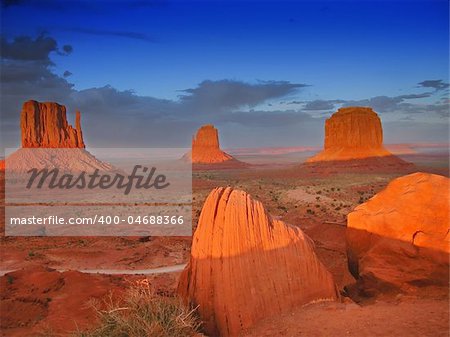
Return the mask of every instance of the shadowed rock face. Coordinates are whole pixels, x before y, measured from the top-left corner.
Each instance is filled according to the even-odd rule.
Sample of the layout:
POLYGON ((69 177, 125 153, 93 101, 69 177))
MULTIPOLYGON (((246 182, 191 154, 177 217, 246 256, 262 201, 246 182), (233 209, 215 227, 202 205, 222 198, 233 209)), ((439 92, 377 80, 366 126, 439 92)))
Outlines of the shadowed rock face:
POLYGON ((233 159, 233 157, 226 153, 221 150, 219 145, 218 130, 212 125, 203 125, 197 132, 192 141, 192 151, 185 156, 193 163, 205 164, 216 163, 221 163, 233 159))
POLYGON ((67 121, 65 107, 56 103, 50 102, 41 103, 31 100, 24 103, 21 114, 22 148, 85 148, 81 128, 79 110, 76 114, 76 125, 74 129, 67 121))
POLYGON ((193 240, 190 262, 180 277, 178 292, 188 303, 197 306, 208 333, 212 336, 238 336, 241 331, 255 324, 258 320, 287 311, 292 307, 319 300, 336 300, 339 296, 333 278, 315 255, 313 242, 300 229, 271 218, 261 203, 254 200, 245 192, 228 188, 214 188, 205 202, 193 240))
POLYGON ((401 177, 394 180, 382 191, 365 203, 358 206, 353 212, 348 215, 347 238, 348 259, 350 271, 358 278, 363 288, 371 292, 380 285, 407 291, 410 286, 441 285, 448 286, 449 258, 450 249, 449 234, 449 196, 450 180, 442 176, 420 172, 401 177))
POLYGON ((315 156, 308 159, 308 162, 344 160, 358 159, 372 157, 388 156, 392 154, 383 147, 383 135, 381 121, 377 114, 371 108, 365 107, 348 107, 346 108, 341 108, 328 119, 325 121, 325 139, 324 150, 315 156))

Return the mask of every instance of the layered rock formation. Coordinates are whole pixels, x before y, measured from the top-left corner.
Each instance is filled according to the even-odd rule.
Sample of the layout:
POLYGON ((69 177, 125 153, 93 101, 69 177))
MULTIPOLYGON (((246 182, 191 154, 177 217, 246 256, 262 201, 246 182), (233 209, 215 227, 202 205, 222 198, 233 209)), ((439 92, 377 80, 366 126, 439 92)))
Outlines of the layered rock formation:
POLYGON ((27 172, 30 168, 45 169, 51 169, 56 168, 67 171, 81 171, 92 172, 98 169, 102 171, 108 171, 113 169, 112 165, 103 162, 97 159, 90 153, 86 151, 81 128, 81 118, 79 110, 76 112, 75 129, 67 122, 65 106, 52 102, 41 103, 33 100, 24 103, 21 114, 21 125, 22 147, 8 156, 4 161, 0 161, 0 170, 5 169, 16 172, 27 172))
POLYGON ((205 164, 220 163, 234 159, 232 156, 226 153, 221 150, 219 145, 218 130, 212 125, 204 125, 199 129, 195 135, 192 140, 192 151, 185 155, 185 158, 189 160, 193 163, 200 164, 205 164))
POLYGON ((336 300, 339 296, 332 276, 317 258, 312 240, 303 233, 300 229, 271 218, 261 203, 254 200, 245 192, 228 187, 214 189, 205 201, 193 239, 190 262, 181 275, 178 288, 179 294, 189 303, 197 307, 209 335, 214 336, 238 336, 242 330, 252 326, 260 319, 287 311, 293 307, 317 300, 336 300))
POLYGON ((348 215, 347 238, 349 268, 353 275, 357 277, 362 288, 369 294, 385 288, 408 290, 408 287, 441 284, 448 287, 450 246, 449 235, 449 202, 450 180, 442 176, 425 173, 414 173, 393 180, 386 188, 367 202, 356 207, 354 211, 348 215))
POLYGON ((74 129, 66 120, 66 107, 53 102, 41 103, 33 100, 29 100, 23 104, 21 115, 22 147, 25 148, 84 148, 85 146, 82 135, 80 120, 80 112, 76 111, 76 125, 74 129))
POLYGON ((383 135, 381 121, 377 114, 370 107, 347 107, 341 108, 329 118, 325 121, 325 137, 324 150, 313 157, 308 159, 307 162, 329 161, 333 161, 357 159, 373 157, 389 156, 392 154, 383 147, 383 135))

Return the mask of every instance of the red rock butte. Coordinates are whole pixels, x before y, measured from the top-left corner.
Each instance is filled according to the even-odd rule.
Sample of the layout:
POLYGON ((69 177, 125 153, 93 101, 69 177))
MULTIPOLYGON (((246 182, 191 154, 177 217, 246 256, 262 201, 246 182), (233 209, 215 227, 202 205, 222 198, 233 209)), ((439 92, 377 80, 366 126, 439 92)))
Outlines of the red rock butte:
POLYGON ((407 285, 407 289, 414 285, 421 286, 429 284, 436 285, 440 283, 448 288, 450 243, 449 231, 450 179, 439 175, 418 172, 395 179, 382 191, 365 203, 358 206, 348 215, 347 234, 347 244, 349 268, 353 275, 358 278, 364 287, 373 289, 380 288, 380 284, 399 289, 407 285))
POLYGON ((324 150, 316 155, 308 159, 307 162, 333 161, 359 159, 372 157, 393 156, 390 152, 383 147, 383 134, 381 121, 377 114, 369 107, 348 107, 341 108, 325 121, 325 135, 324 150))
POLYGON ((233 157, 226 153, 221 150, 219 145, 218 130, 212 125, 204 125, 199 129, 195 135, 192 140, 192 150, 185 157, 193 163, 202 164, 222 163, 233 159, 233 157))
POLYGON ((253 200, 250 195, 243 191, 220 187, 213 190, 205 201, 193 239, 190 261, 180 277, 178 292, 186 302, 197 307, 208 334, 212 336, 238 336, 243 330, 252 326, 258 321, 287 311, 296 306, 319 300, 337 300, 339 295, 333 278, 316 256, 313 241, 298 228, 271 218, 261 202, 253 200))
POLYGON ((22 148, 85 148, 82 133, 80 121, 80 112, 76 111, 75 129, 67 121, 65 106, 52 102, 41 103, 33 100, 24 103, 21 114, 22 148))

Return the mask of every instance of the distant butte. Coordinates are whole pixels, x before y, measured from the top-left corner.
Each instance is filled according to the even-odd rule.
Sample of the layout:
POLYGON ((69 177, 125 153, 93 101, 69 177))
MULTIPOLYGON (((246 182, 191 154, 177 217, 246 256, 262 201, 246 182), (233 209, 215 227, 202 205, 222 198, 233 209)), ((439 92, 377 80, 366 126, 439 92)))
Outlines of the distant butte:
POLYGON ((41 103, 33 100, 24 103, 21 114, 22 148, 85 148, 82 134, 80 118, 81 119, 79 110, 76 113, 75 129, 67 121, 65 106, 52 102, 41 103))
POLYGON ((185 159, 189 160, 194 164, 208 164, 221 163, 235 159, 230 155, 221 150, 219 144, 218 131, 213 125, 209 124, 208 125, 204 125, 199 129, 195 135, 192 140, 192 150, 185 155, 185 159))
POLYGON ((383 134, 381 121, 376 112, 369 107, 348 107, 341 108, 325 121, 325 135, 324 150, 316 155, 308 159, 307 162, 333 161, 359 159, 374 157, 393 156, 383 145, 383 134))
POLYGON ((50 169, 55 168, 68 171, 86 171, 90 172, 96 169, 107 171, 112 169, 112 166, 97 159, 85 149, 85 145, 81 128, 80 111, 76 111, 75 128, 68 123, 66 115, 66 107, 54 102, 48 102, 42 103, 32 100, 24 102, 21 114, 21 130, 22 148, 12 153, 4 160, 0 161, 0 170, 6 169, 16 172, 25 172, 32 168, 42 169, 46 168, 50 169))

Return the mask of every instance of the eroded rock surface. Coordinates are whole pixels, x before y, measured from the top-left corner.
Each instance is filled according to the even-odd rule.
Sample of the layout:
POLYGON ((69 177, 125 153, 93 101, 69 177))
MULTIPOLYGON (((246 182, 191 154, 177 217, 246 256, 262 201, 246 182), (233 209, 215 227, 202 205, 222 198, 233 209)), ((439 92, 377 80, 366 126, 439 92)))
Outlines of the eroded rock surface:
POLYGON ((41 103, 33 100, 29 100, 23 104, 21 115, 22 147, 25 148, 84 148, 85 146, 82 135, 80 119, 80 112, 76 111, 76 125, 74 129, 67 121, 65 106, 52 102, 41 103))
POLYGON ((450 246, 449 235, 449 201, 450 181, 447 177, 419 172, 395 179, 382 191, 365 203, 360 205, 348 215, 347 238, 348 259, 350 271, 357 278, 364 291, 370 294, 387 289, 395 289, 409 291, 412 286, 443 285, 448 287, 450 246))
POLYGON ((324 150, 306 161, 310 162, 327 161, 347 160, 386 156, 393 155, 383 147, 383 134, 381 121, 376 112, 368 107, 348 107, 341 108, 329 118, 325 121, 325 135, 324 150))
POLYGON ((339 296, 333 278, 316 256, 313 241, 299 229, 271 217, 260 202, 252 199, 250 195, 243 191, 220 187, 213 190, 204 204, 193 240, 190 262, 181 276, 177 292, 190 304, 197 306, 208 333, 212 336, 237 336, 245 329, 252 326, 259 320, 287 311, 293 307, 319 300, 336 300, 339 296))
POLYGON ((233 159, 233 157, 220 149, 218 134, 218 130, 212 125, 204 125, 199 129, 195 135, 192 140, 192 150, 184 157, 191 161, 195 164, 202 164, 221 163, 233 159))

